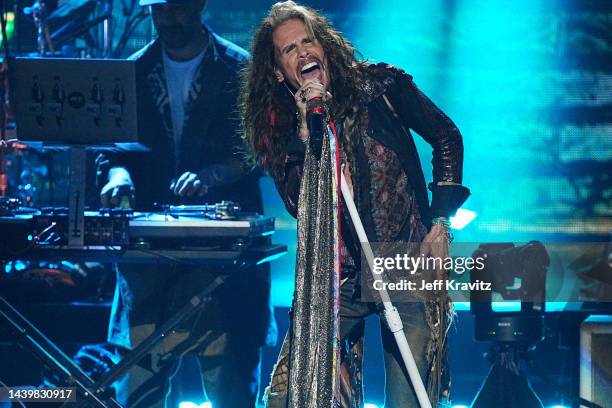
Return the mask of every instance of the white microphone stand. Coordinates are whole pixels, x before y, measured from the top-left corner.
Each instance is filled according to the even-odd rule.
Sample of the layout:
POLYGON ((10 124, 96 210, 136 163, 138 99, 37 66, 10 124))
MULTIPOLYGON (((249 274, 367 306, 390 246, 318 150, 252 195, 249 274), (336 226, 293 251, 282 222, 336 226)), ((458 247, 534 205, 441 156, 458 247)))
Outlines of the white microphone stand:
MULTIPOLYGON (((421 408, 431 408, 432 406, 428 398, 427 392, 414 359, 413 355, 403 331, 403 325, 397 309, 392 304, 387 291, 384 287, 379 291, 384 308, 384 316, 389 328, 393 334, 399 350, 413 386, 421 408)), ((344 177, 343 171, 341 171, 341 192, 349 211, 351 218, 364 252, 370 270, 374 276, 373 252, 354 202, 350 189, 344 177)), ((329 135, 334 135, 330 130, 329 135)))

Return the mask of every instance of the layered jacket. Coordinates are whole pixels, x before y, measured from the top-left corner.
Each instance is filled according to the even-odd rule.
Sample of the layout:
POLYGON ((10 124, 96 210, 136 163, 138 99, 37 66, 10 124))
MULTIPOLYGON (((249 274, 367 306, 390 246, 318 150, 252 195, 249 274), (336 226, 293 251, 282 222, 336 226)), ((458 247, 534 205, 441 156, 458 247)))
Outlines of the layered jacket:
MULTIPOLYGON (((359 99, 366 108, 366 129, 352 128, 348 138, 358 138, 357 148, 351 158, 345 158, 352 165, 351 174, 356 204, 367 234, 371 241, 420 241, 426 231, 418 233, 419 226, 430 229, 432 218, 441 216, 450 217, 469 196, 469 190, 462 185, 463 145, 461 134, 452 121, 425 95, 415 85, 411 76, 396 68, 385 64, 368 65, 365 79, 354 92, 359 92, 359 99), (433 180, 429 185, 432 195, 431 203, 428 196, 425 179, 411 131, 415 131, 431 145, 433 150, 433 180)), ((305 147, 295 134, 291 134, 284 171, 274 179, 289 213, 296 217, 305 147)), ((332 118, 340 136, 345 129, 350 129, 346 121, 354 118, 332 118)), ((354 243, 348 249, 354 257, 358 257, 359 249, 354 243)), ((353 229, 344 215, 342 228, 353 229)), ((343 239, 350 240, 351 234, 343 234, 343 239)))

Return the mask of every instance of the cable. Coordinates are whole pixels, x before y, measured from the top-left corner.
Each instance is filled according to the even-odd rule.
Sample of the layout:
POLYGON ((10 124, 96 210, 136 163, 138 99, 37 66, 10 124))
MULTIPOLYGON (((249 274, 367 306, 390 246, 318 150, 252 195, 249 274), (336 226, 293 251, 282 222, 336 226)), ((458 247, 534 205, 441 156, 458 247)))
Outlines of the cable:
MULTIPOLYGON (((23 408, 27 408, 25 404, 20 400, 22 399, 17 398, 16 400, 23 408)), ((0 385, 1 385, 5 388, 9 388, 9 386, 1 380, 0 381, 0 385)))
POLYGON ((5 2, 3 2, 0 11, 0 28, 2 36, 2 42, 3 60, 0 69, 0 196, 5 196, 8 192, 8 176, 6 172, 5 155, 5 151, 8 146, 6 139, 6 129, 8 121, 8 116, 9 108, 7 105, 9 98, 6 96, 10 88, 9 77, 9 56, 8 39, 6 27, 7 23, 6 15, 5 2))

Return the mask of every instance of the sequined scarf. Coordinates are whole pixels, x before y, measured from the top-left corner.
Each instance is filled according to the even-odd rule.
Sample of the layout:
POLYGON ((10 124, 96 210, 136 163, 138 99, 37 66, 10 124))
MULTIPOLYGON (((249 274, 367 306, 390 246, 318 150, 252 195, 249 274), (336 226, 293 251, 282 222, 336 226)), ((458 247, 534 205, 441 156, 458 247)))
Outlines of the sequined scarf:
POLYGON ((339 170, 339 154, 330 128, 328 137, 324 137, 321 159, 317 161, 307 146, 298 207, 298 231, 293 314, 290 345, 288 408, 330 408, 338 406, 340 350, 339 345, 339 283, 340 273, 339 250, 339 170))

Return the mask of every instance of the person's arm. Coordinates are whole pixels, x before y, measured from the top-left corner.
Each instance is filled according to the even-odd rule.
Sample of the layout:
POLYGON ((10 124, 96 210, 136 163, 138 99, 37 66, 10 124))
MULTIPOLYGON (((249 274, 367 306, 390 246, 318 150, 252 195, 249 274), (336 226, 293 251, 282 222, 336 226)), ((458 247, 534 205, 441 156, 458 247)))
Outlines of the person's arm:
POLYGON ((245 168, 244 153, 244 143, 240 135, 239 122, 232 117, 232 110, 230 102, 234 96, 224 99, 228 105, 227 109, 218 114, 221 122, 217 125, 217 129, 223 129, 223 133, 211 131, 204 137, 215 137, 215 152, 212 156, 215 162, 211 164, 205 163, 204 167, 191 169, 185 172, 173 182, 170 188, 175 195, 189 197, 206 195, 211 188, 232 184, 248 173, 249 169, 245 168))
MULTIPOLYGON (((423 254, 445 260, 450 254, 450 242, 452 238, 449 219, 465 201, 470 193, 468 189, 462 185, 463 147, 462 137, 458 129, 452 121, 425 95, 416 86, 409 75, 399 71, 396 85, 388 91, 390 109, 402 123, 403 127, 413 129, 433 147, 433 182, 428 186, 432 193, 431 211, 432 219, 432 225, 429 231, 422 241, 421 250, 423 254)), ((435 279, 443 279, 447 277, 447 273, 442 269, 435 269, 435 279)))
POLYGON ((214 164, 194 172, 189 171, 185 172, 171 184, 170 188, 176 196, 203 196, 207 194, 209 189, 215 187, 235 183, 245 172, 242 162, 238 158, 232 157, 221 163, 214 164))
POLYGON ((115 159, 114 155, 104 154, 99 154, 96 159, 95 163, 96 171, 96 181, 100 190, 100 199, 102 207, 117 207, 127 200, 127 205, 133 207, 135 199, 135 189, 129 171, 115 159))
POLYGON ((305 150, 305 144, 300 137, 296 135, 290 139, 287 148, 287 157, 285 162, 285 166, 282 178, 274 177, 275 184, 288 212, 295 218, 297 218, 298 205, 303 169, 305 150))
POLYGON ((287 210, 293 217, 297 218, 299 196, 303 171, 304 158, 309 136, 306 117, 307 101, 316 98, 320 98, 326 102, 332 100, 332 94, 317 80, 308 80, 295 92, 294 97, 296 108, 300 115, 299 126, 295 134, 290 137, 287 147, 287 154, 282 179, 277 179, 278 175, 274 177, 275 184, 285 204, 287 210))
POLYGON ((418 89, 410 76, 404 73, 399 73, 396 86, 391 88, 387 93, 393 109, 405 127, 413 129, 433 147, 433 182, 428 186, 432 193, 431 209, 433 218, 443 217, 447 218, 454 214, 467 198, 470 190, 462 185, 463 151, 463 144, 462 137, 458 129, 449 117, 444 114, 431 100, 418 89))

